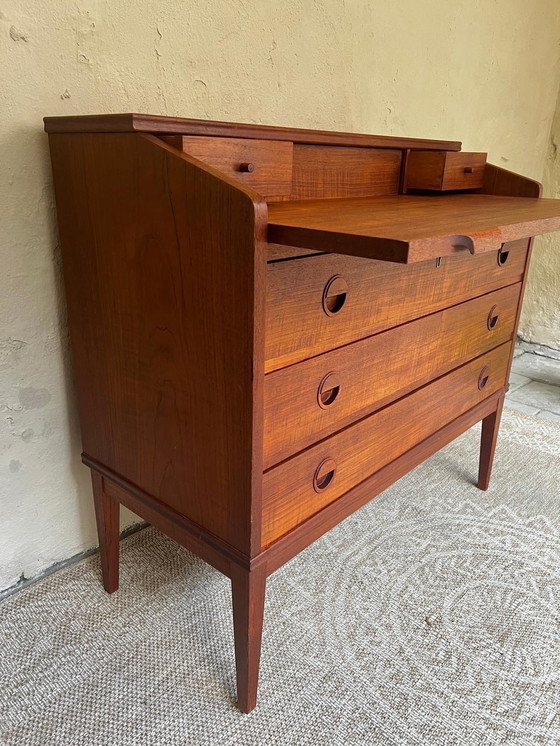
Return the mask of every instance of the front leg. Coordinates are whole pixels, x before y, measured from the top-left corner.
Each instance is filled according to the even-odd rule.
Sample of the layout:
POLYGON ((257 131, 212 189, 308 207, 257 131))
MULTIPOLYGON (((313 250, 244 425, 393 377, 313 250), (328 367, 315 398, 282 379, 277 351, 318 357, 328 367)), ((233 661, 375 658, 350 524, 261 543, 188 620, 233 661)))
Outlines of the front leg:
POLYGON ((264 564, 252 571, 233 564, 231 576, 236 667, 237 675, 237 703, 240 710, 248 714, 256 705, 264 610, 266 579, 266 568, 264 564))
POLYGON ((479 466, 478 483, 479 490, 488 490, 491 474, 500 423, 505 396, 504 393, 498 400, 496 410, 482 420, 482 427, 479 466))
POLYGON ((91 472, 94 502, 98 534, 101 564, 104 588, 108 593, 112 593, 118 589, 119 581, 119 547, 120 529, 119 520, 120 506, 118 502, 106 494, 103 488, 103 477, 93 470, 91 472))

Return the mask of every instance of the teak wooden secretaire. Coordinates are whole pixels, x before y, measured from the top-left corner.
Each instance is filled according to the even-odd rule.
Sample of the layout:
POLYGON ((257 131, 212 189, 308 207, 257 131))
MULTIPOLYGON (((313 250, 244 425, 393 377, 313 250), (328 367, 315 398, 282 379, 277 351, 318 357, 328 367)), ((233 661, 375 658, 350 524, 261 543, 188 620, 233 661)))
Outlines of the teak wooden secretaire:
POLYGON ((485 153, 460 152, 460 143, 292 129, 128 114, 45 119, 51 149, 85 465, 91 468, 105 589, 112 593, 118 586, 119 504, 128 507, 231 578, 239 707, 246 712, 255 707, 266 577, 333 526, 476 422, 483 420, 478 487, 488 485, 533 235, 560 229, 560 201, 540 199, 540 184, 487 163, 485 153))

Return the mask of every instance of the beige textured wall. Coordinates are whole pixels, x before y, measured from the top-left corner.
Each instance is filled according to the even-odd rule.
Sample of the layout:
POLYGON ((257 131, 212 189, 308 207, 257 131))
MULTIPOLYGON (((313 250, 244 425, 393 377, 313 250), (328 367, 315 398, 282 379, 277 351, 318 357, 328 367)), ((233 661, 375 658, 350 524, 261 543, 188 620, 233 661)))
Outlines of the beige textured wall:
MULTIPOLYGON (((0 479, 2 520, 0 524, 0 589, 96 543, 87 471, 81 466, 59 274, 57 241, 46 138, 41 129, 43 115, 131 111, 462 140, 466 149, 488 149, 493 162, 541 178, 559 83, 560 8, 556 0, 364 0, 262 0, 252 3, 245 0, 33 0, 0 0, 0 157, 2 165, 0 176, 2 293, 0 297, 0 479)), ((534 272, 534 280, 549 283, 543 268, 534 272)), ((544 312, 535 325, 548 323, 544 312)))
MULTIPOLYGON (((553 233, 535 239, 534 251, 530 269, 519 332, 523 339, 560 350, 560 233, 553 233)), ((542 179, 544 197, 560 198, 560 154, 558 150, 560 143, 560 91, 552 124, 542 179)))

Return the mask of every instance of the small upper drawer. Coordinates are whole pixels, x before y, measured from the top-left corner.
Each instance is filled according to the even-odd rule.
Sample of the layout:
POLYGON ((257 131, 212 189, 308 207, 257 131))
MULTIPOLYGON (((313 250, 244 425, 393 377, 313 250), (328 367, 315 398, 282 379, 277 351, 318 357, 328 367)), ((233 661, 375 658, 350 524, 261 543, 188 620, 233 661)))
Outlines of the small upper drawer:
POLYGON ((454 190, 477 189, 482 186, 487 153, 482 153, 439 151, 410 151, 406 166, 406 189, 413 189, 447 191, 454 190))
POLYGON ((280 141, 198 136, 171 136, 162 138, 167 142, 229 176, 246 184, 267 198, 280 198, 289 196, 291 192, 292 176, 293 143, 280 141))

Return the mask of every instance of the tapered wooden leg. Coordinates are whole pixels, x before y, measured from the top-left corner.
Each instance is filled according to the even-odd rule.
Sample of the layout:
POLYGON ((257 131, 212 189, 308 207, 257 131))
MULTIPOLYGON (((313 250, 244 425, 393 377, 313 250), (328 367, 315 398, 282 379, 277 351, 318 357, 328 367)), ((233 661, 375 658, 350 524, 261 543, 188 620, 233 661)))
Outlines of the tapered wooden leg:
POLYGON ((119 518, 120 506, 118 502, 107 495, 103 489, 103 480, 100 474, 91 470, 94 502, 98 534, 103 581, 104 588, 108 593, 112 593, 118 589, 119 579, 119 539, 120 533, 119 518))
POLYGON ((478 487, 482 490, 487 490, 489 485, 502 412, 504 401, 504 395, 498 401, 496 410, 482 420, 482 427, 480 453, 478 481, 478 487))
POLYGON ((255 570, 250 571, 234 566, 231 579, 232 587, 233 614, 237 679, 237 703, 240 710, 245 713, 249 713, 256 705, 265 598, 266 576, 266 568, 262 566, 255 570))

